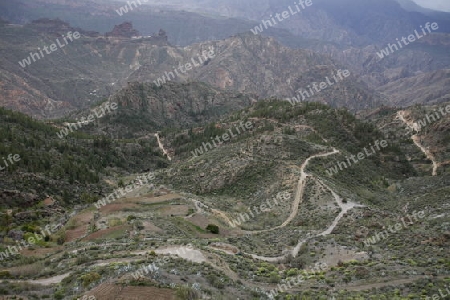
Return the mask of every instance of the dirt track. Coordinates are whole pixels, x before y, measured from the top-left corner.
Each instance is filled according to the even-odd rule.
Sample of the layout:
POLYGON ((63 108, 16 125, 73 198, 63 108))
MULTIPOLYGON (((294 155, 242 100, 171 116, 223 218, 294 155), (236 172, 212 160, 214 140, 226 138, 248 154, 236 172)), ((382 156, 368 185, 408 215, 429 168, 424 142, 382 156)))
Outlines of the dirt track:
MULTIPOLYGON (((437 172, 438 168, 440 165, 436 160, 434 154, 433 154, 425 147, 420 143, 420 139, 418 135, 412 135, 411 138, 416 146, 424 153, 429 160, 431 160, 433 165, 432 176, 437 176, 437 172)), ((405 119, 405 111, 398 111, 397 114, 397 119, 401 120, 408 128, 417 132, 421 130, 420 129, 417 124, 412 121, 409 121, 405 119)))

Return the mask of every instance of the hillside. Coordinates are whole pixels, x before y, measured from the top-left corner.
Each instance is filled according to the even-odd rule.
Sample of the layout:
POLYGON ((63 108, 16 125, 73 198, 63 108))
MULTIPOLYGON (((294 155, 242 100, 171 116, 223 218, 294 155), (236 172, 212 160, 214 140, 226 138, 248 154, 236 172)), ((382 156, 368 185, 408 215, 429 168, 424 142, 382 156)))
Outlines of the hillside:
MULTIPOLYGON (((197 126, 205 124, 239 109, 249 106, 256 101, 254 97, 235 92, 222 91, 207 84, 195 82, 187 83, 175 83, 169 82, 159 87, 152 83, 144 83, 130 82, 127 87, 117 92, 109 99, 113 102, 119 103, 117 111, 100 120, 93 126, 85 128, 93 133, 125 138, 142 137, 146 136, 151 132, 155 132, 170 128, 183 128, 197 126)), ((77 116, 86 115, 86 111, 80 111, 72 116, 73 119, 77 116)))
POLYGON ((99 300, 437 300, 450 296, 450 13, 421 8, 416 0, 227 0, 13 0, 0 3, 0 299, 99 300))
MULTIPOLYGON (((163 49, 171 57, 166 61, 173 61, 172 65, 182 65, 206 49, 213 49, 215 55, 206 65, 194 69, 188 74, 188 78, 207 83, 220 88, 258 95, 262 98, 276 97, 283 98, 299 97, 300 91, 307 91, 308 94, 303 101, 319 101, 337 107, 347 107, 353 110, 359 110, 376 106, 381 101, 378 95, 369 90, 366 85, 351 74, 346 78, 336 76, 338 71, 342 72, 346 69, 326 57, 307 50, 295 50, 283 46, 271 38, 266 38, 249 34, 243 34, 220 41, 197 44, 184 48, 182 52, 175 53, 169 49, 163 49), (309 91, 313 83, 319 84, 328 80, 331 81, 324 90, 317 89, 309 91)), ((141 62, 141 67, 130 75, 131 79, 138 81, 147 81, 154 80, 168 69, 166 65, 154 60, 146 59, 141 62)))
MULTIPOLYGON (((404 140, 392 138, 392 134, 402 134, 402 126, 389 126, 390 133, 376 128, 397 112, 391 108, 371 113, 365 121, 359 120, 345 110, 338 110, 319 103, 300 103, 293 107, 288 102, 273 99, 256 102, 243 110, 209 118, 212 123, 187 130, 173 129, 160 132, 164 148, 170 153, 171 161, 166 160, 168 168, 157 171, 152 190, 145 186, 108 204, 81 206, 66 212, 63 228, 51 236, 48 242, 30 247, 13 259, 3 262, 3 273, 11 282, 0 284, 3 288, 21 290, 26 284, 42 282, 29 290, 46 296, 52 283, 60 283, 50 292, 63 299, 66 291, 79 286, 78 294, 93 295, 101 300, 126 291, 141 300, 147 292, 157 293, 161 299, 176 297, 198 299, 203 295, 210 295, 213 299, 266 298, 269 293, 294 294, 310 299, 325 295, 343 299, 381 295, 390 298, 397 294, 416 297, 428 283, 433 282, 433 290, 443 287, 448 269, 448 254, 440 249, 448 247, 449 239, 445 203, 448 192, 448 175, 439 170, 439 177, 426 174, 410 157, 415 153, 404 140), (350 156, 384 139, 389 144, 368 157, 333 174, 328 171, 350 156), (396 224, 403 215, 422 212, 408 227, 367 244, 386 224, 396 224), (195 150, 225 133, 231 134, 228 140, 201 153, 195 150), (302 268, 307 272, 300 285, 280 290, 276 284, 289 282, 292 276, 300 276, 302 268), (209 223, 216 225, 220 231, 214 233, 205 229, 209 223), (148 265, 155 269, 146 273, 141 268, 148 265), (429 190, 425 196, 422 191, 425 186, 429 190), (387 281, 377 280, 382 275, 387 281), (436 274, 433 280, 426 276, 436 274), (75 257, 80 248, 85 249, 75 257)), ((27 234, 46 223, 29 221, 7 227, 6 231, 27 234)), ((439 137, 443 122, 426 128, 427 136, 439 137)), ((201 91, 202 85, 169 84, 174 91, 188 88, 201 91)), ((128 113, 138 117, 139 112, 132 108, 135 102, 130 100, 128 113)), ((169 89, 163 89, 154 96, 163 100, 169 89)), ((112 126, 121 121, 113 117, 107 121, 112 126)), ((447 143, 445 147, 434 154, 448 152, 447 143)), ((127 156, 128 168, 135 155, 127 156)), ((53 130, 44 125, 33 121, 35 125, 53 130)), ((12 239, 6 238, 6 245, 11 245, 12 239)), ((417 117, 421 111, 412 108, 417 117)), ((14 213, 14 221, 20 214, 14 213)), ((103 126, 99 121, 94 126, 103 126)), ((11 174, 20 173, 20 168, 11 174)))
POLYGON ((448 166, 450 157, 449 150, 449 126, 450 122, 447 108, 450 102, 446 101, 435 105, 429 106, 417 105, 403 109, 394 109, 390 108, 377 110, 370 114, 370 118, 384 133, 390 140, 399 142, 399 146, 407 155, 407 157, 418 173, 422 175, 428 175, 447 174, 449 169, 448 166))
POLYGON ((445 102, 450 100, 450 69, 435 71, 421 74, 407 78, 400 79, 391 82, 379 88, 390 100, 393 105, 402 107, 425 103, 432 104, 445 102))
MULTIPOLYGON (((0 173, 2 196, 2 209, 34 206, 40 201, 50 196, 57 200, 63 207, 71 207, 76 204, 81 204, 91 201, 111 189, 111 179, 120 176, 127 176, 131 173, 139 173, 151 169, 156 169, 166 165, 155 138, 151 137, 144 140, 127 140, 111 139, 105 136, 90 136, 81 132, 72 133, 62 139, 58 137, 59 130, 65 126, 54 127, 34 120, 27 116, 0 108, 0 131, 0 156, 19 155, 19 160, 9 164, 5 170, 0 173)), ((2 161, 2 168, 6 166, 2 161)))

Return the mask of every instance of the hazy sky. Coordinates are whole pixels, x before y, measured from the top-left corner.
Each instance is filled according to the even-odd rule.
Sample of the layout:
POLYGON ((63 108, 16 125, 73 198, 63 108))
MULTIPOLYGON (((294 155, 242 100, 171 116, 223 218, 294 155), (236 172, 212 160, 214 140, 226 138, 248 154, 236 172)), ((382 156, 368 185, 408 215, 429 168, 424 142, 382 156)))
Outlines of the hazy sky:
POLYGON ((423 7, 439 10, 447 11, 450 12, 450 0, 412 0, 414 1, 418 4, 423 7))
MULTIPOLYGON (((450 0, 412 0, 421 6, 427 8, 444 11, 450 12, 450 0)), ((170 2, 176 3, 179 1, 167 0, 165 1, 170 2)), ((128 0, 120 0, 125 2, 128 0)), ((153 0, 149 2, 157 2, 153 0)), ((165 2, 160 0, 159 2, 165 2)), ((144 0, 143 2, 148 2, 144 0)))

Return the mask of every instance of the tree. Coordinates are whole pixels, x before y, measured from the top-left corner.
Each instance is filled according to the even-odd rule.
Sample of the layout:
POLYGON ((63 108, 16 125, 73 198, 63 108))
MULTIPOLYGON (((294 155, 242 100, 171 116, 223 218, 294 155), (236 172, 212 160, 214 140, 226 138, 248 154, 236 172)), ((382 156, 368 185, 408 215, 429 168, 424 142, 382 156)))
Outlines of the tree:
POLYGON ((218 226, 213 224, 209 224, 208 226, 207 224, 206 230, 207 230, 214 234, 218 234, 219 232, 219 228, 218 226))
POLYGON ((125 187, 125 183, 124 183, 123 179, 120 179, 118 183, 118 186, 121 188, 125 187))
POLYGON ((61 245, 65 243, 66 237, 66 233, 64 229, 63 229, 59 235, 58 235, 56 240, 58 245, 61 245))

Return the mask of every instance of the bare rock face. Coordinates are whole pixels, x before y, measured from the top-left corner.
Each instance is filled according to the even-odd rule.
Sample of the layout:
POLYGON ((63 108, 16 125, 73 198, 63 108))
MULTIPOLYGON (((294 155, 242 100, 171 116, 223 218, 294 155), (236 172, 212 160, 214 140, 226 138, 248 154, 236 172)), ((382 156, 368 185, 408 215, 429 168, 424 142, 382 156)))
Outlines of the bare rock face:
POLYGON ((158 37, 166 41, 168 40, 168 38, 166 32, 162 29, 160 29, 158 35, 158 37))
POLYGON ((134 36, 140 36, 140 34, 137 30, 133 28, 133 26, 131 22, 124 22, 124 23, 117 25, 115 25, 114 29, 110 32, 106 33, 107 37, 111 36, 112 37, 125 37, 130 38, 134 36))

